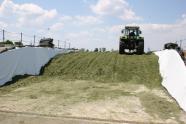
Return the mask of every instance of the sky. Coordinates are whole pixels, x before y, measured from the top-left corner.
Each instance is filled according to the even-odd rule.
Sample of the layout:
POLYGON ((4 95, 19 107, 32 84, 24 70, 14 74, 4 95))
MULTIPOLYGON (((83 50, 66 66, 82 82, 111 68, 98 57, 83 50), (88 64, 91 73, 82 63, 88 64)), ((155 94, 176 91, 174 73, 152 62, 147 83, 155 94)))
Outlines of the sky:
POLYGON ((36 35, 37 42, 43 37, 51 37, 55 39, 54 41, 57 46, 59 40, 60 46, 64 48, 64 41, 71 42, 71 47, 91 49, 104 47, 108 49, 113 49, 117 50, 119 45, 119 37, 122 35, 121 30, 127 25, 140 26, 145 40, 145 49, 157 50, 161 50, 166 42, 178 42, 183 41, 182 46, 185 50, 186 48, 186 0, 0 0, 0 40, 2 40, 2 29, 6 30, 5 35, 5 39, 13 40, 15 41, 20 39, 20 33, 23 32, 23 41, 28 44, 33 44, 33 36, 36 35))

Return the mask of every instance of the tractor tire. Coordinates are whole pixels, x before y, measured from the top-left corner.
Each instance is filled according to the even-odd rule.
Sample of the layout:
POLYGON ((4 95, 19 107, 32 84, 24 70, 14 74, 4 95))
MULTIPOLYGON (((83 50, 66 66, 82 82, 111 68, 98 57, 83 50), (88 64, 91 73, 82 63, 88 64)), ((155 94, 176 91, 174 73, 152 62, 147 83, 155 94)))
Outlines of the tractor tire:
POLYGON ((124 45, 125 44, 120 42, 119 49, 119 54, 124 54, 125 53, 124 49, 125 49, 124 45))
POLYGON ((137 54, 139 55, 144 54, 144 42, 139 42, 138 46, 136 50, 137 50, 137 54))

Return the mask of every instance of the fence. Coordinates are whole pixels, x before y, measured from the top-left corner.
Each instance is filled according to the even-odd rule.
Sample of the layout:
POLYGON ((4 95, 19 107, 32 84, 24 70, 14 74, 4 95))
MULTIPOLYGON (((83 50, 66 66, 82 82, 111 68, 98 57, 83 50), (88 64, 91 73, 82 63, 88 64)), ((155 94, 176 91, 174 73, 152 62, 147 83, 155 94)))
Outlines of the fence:
MULTIPOLYGON (((29 35, 22 32, 18 33, 19 32, 12 32, 2 29, 0 29, 0 42, 4 42, 8 40, 13 42, 13 43, 17 42, 21 42, 22 44, 26 46, 27 45, 34 46, 38 46, 39 44, 40 39, 44 38, 44 36, 42 37, 43 36, 33 35, 29 35)), ((55 47, 62 48, 69 48, 71 47, 71 43, 70 43, 65 40, 58 40, 54 39, 55 47)))

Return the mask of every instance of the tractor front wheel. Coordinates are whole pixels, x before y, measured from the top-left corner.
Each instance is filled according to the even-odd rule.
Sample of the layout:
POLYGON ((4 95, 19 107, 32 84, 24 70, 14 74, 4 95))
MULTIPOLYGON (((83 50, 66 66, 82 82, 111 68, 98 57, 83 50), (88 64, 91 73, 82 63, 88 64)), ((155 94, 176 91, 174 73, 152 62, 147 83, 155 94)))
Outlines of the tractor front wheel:
POLYGON ((125 49, 124 43, 120 42, 119 49, 119 54, 124 54, 125 53, 124 49, 125 49))

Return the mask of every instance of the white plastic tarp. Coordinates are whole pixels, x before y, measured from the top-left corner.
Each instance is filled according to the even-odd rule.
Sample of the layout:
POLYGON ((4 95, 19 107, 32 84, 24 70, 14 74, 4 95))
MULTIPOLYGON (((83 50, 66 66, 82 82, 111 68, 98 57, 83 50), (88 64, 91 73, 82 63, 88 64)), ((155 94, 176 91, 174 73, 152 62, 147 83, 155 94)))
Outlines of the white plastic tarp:
POLYGON ((40 48, 26 47, 24 48, 16 49, 2 53, 1 55, 0 53, 0 85, 4 85, 6 82, 11 81, 14 76, 19 75, 26 75, 24 74, 33 75, 39 75, 41 67, 45 65, 49 60, 59 53, 64 52, 64 50, 55 49, 49 48, 40 48))
POLYGON ((155 52, 156 55, 160 57, 159 58, 160 72, 163 79, 162 85, 167 89, 170 94, 178 103, 181 108, 185 111, 186 111, 186 68, 184 63, 179 54, 174 50, 165 50, 163 51, 155 52))

